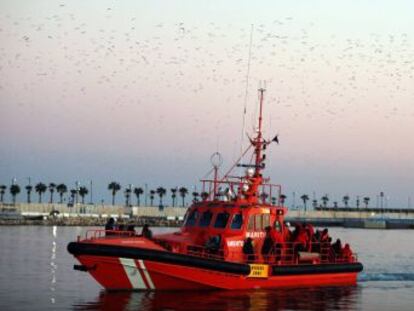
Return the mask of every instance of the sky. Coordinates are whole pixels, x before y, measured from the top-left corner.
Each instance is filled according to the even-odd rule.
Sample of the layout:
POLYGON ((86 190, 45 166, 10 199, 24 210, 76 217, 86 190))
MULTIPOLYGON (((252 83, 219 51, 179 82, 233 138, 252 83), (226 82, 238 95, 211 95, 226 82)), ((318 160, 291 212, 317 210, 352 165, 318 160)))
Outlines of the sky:
POLYGON ((300 205, 299 196, 305 194, 317 199, 326 194, 341 205, 343 195, 350 195, 352 204, 357 196, 369 196, 374 207, 377 195, 383 190, 388 207, 407 207, 414 198, 414 37, 414 1, 151 1, 68 1, 0 0, 0 184, 9 185, 14 178, 22 186, 39 182, 66 183, 71 189, 77 181, 87 186, 92 179, 94 201, 111 201, 107 185, 112 181, 152 189, 161 186, 168 188, 180 186, 199 190, 198 180, 211 170, 210 155, 217 151, 224 157, 222 173, 233 163, 247 143, 246 133, 254 133, 258 103, 257 88, 266 87, 264 107, 264 136, 270 138, 279 133, 280 144, 267 149, 267 174, 274 183, 281 184, 290 204, 300 205))

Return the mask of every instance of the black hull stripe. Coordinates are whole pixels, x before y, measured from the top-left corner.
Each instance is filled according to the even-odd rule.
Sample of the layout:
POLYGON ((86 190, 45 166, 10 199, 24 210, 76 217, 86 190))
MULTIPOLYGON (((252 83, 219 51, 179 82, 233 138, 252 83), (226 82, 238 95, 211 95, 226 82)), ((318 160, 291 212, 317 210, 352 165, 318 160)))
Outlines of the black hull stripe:
POLYGON ((232 263, 208 259, 156 250, 107 245, 72 242, 69 243, 67 248, 69 252, 74 255, 91 255, 100 256, 119 257, 135 259, 149 260, 159 262, 199 268, 235 274, 244 275, 248 275, 250 272, 250 265, 245 264, 232 263))
MULTIPOLYGON (((86 255, 113 257, 119 257, 135 259, 148 260, 158 262, 198 268, 241 275, 250 275, 250 266, 247 264, 233 263, 214 260, 163 251, 119 246, 76 242, 70 242, 67 248, 70 253, 75 256, 86 255)), ((278 276, 289 275, 314 274, 341 273, 360 272, 363 268, 362 263, 349 263, 345 264, 332 264, 310 265, 273 266, 272 267, 272 275, 278 276)))
POLYGON ((332 264, 310 265, 311 264, 303 265, 279 266, 272 266, 272 275, 290 275, 313 274, 318 274, 341 273, 346 273, 359 272, 363 270, 363 265, 357 261, 356 263, 336 264, 332 264))

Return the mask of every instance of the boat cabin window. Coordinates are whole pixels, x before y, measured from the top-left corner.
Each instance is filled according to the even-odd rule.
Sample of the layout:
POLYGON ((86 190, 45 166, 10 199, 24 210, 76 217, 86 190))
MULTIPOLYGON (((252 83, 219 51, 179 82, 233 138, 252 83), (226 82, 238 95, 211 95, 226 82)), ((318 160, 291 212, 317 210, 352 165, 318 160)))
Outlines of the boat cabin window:
POLYGON ((255 215, 251 215, 249 219, 248 228, 249 231, 264 231, 266 227, 270 226, 270 214, 257 214, 255 215))
POLYGON ((188 226, 194 226, 197 220, 198 216, 198 212, 199 211, 195 210, 191 212, 188 217, 185 225, 188 226))
POLYGON ((209 226, 213 215, 211 211, 207 210, 202 215, 199 224, 200 227, 207 227, 209 226))
POLYGON ((251 215, 249 218, 248 229, 248 231, 254 231, 255 229, 255 215, 251 215))
POLYGON ((269 226, 270 226, 270 214, 264 214, 262 215, 262 219, 263 229, 264 229, 269 226))
POLYGON ((229 217, 229 213, 225 212, 226 213, 219 213, 216 218, 216 220, 214 226, 216 228, 225 228, 227 224, 229 217))
POLYGON ((270 215, 268 214, 258 214, 257 216, 256 214, 255 229, 257 231, 261 231, 265 230, 266 227, 270 225, 270 215))
POLYGON ((239 229, 241 228, 243 223, 243 219, 242 214, 235 214, 232 221, 231 225, 231 229, 239 229))

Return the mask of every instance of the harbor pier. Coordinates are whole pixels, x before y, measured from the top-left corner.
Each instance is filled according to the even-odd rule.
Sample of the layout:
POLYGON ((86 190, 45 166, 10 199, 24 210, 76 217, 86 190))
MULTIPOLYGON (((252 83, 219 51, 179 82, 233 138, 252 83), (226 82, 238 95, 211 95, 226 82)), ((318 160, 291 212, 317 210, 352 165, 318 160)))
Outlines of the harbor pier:
MULTIPOLYGON (((14 204, 0 204, 0 224, 44 224, 73 225, 103 225, 110 216, 119 219, 133 219, 138 222, 148 222, 155 225, 177 226, 181 224, 187 211, 187 207, 132 206, 128 207, 120 205, 76 204, 72 207, 65 204, 35 204, 18 203, 14 204)), ((335 226, 354 228, 397 229, 414 229, 414 209, 410 209, 348 208, 319 208, 310 210, 298 209, 290 209, 285 220, 293 225, 297 222, 305 222, 324 227, 335 226)))

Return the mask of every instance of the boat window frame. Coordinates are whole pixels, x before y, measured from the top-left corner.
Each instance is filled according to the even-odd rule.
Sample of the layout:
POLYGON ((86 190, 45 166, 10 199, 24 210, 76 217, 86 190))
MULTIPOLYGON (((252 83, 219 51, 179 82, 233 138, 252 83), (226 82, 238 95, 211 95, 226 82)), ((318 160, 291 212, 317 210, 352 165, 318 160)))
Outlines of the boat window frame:
POLYGON ((226 211, 221 211, 223 212, 218 212, 215 216, 214 223, 213 227, 216 229, 225 229, 227 226, 229 222, 231 214, 230 213, 226 211), (217 222, 219 219, 220 215, 224 215, 227 214, 228 216, 224 225, 225 226, 217 226, 217 222))
POLYGON ((195 209, 189 213, 185 223, 185 227, 195 227, 197 225, 199 216, 199 212, 198 209, 195 209), (196 215, 194 219, 194 223, 190 224, 187 223, 189 222, 191 218, 195 213, 196 215))
POLYGON ((264 231, 263 220, 263 214, 255 214, 255 231, 264 231))
POLYGON ((240 212, 236 212, 235 214, 234 212, 232 219, 230 223, 230 229, 233 230, 241 230, 243 226, 243 218, 244 218, 242 213, 240 212), (233 228, 234 221, 237 216, 240 216, 241 218, 239 227, 235 228, 233 228))
POLYGON ((214 213, 209 209, 208 209, 201 213, 200 221, 199 219, 198 225, 199 227, 206 228, 210 226, 213 218, 214 218, 214 213), (209 213, 210 215, 210 219, 209 217, 208 223, 203 225, 202 223, 204 215, 206 214, 209 213))
POLYGON ((261 220, 263 228, 262 230, 266 230, 266 227, 270 227, 271 226, 270 215, 269 213, 264 213, 262 214, 262 218, 261 220))
POLYGON ((246 230, 251 231, 255 231, 256 226, 255 224, 256 214, 253 214, 249 215, 248 225, 248 229, 246 230))

